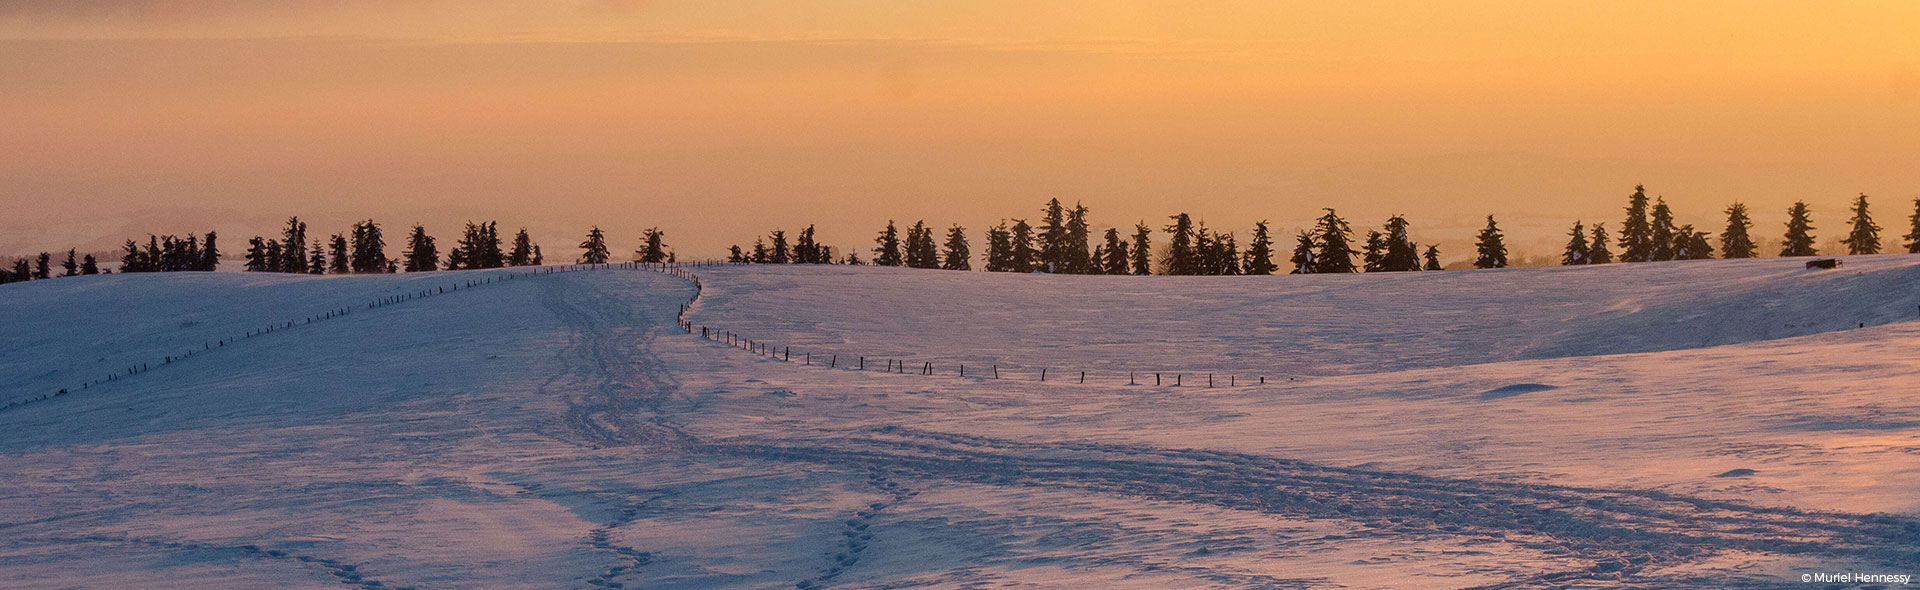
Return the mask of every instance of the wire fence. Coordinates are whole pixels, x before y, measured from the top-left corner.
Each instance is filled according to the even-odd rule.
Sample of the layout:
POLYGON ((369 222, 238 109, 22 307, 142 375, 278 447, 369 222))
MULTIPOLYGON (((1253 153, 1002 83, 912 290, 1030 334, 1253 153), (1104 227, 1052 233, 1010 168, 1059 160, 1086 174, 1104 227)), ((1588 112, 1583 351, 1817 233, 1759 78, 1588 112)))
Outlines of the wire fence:
POLYGON ((691 268, 736 264, 719 262, 657 264, 646 268, 685 279, 695 286, 694 296, 679 306, 676 322, 685 333, 776 361, 832 370, 867 371, 976 380, 1016 380, 1060 384, 1087 384, 1168 387, 1232 388, 1266 385, 1269 377, 1262 375, 1246 375, 1230 372, 1184 371, 1111 371, 1088 370, 1027 365, 1009 366, 993 363, 969 365, 961 361, 913 360, 888 356, 871 356, 840 351, 796 349, 790 344, 777 345, 735 330, 692 322, 690 315, 705 293, 704 282, 691 268))

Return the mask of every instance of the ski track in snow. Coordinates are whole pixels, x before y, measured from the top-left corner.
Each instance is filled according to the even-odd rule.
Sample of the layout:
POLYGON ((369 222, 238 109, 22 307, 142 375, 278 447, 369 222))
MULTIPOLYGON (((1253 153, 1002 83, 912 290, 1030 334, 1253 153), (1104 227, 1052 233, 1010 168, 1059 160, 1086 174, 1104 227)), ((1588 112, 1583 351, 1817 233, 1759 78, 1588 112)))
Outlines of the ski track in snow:
POLYGON ((643 352, 653 339, 657 329, 631 314, 615 315, 611 310, 630 309, 630 304, 595 287, 575 282, 547 282, 542 301, 547 309, 573 330, 573 336, 561 355, 570 364, 587 392, 569 396, 566 424, 572 435, 582 442, 598 447, 641 445, 652 448, 683 448, 689 436, 668 422, 662 405, 673 396, 678 387, 667 369, 656 358, 643 352))

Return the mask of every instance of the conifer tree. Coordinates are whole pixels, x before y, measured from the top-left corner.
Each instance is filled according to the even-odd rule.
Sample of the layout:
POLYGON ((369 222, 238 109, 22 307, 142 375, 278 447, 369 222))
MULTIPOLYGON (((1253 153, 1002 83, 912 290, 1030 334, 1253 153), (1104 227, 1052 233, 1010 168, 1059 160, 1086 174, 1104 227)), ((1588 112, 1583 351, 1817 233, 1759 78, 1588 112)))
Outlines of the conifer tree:
POLYGON ((846 265, 866 265, 867 263, 858 257, 857 254, 858 248, 851 248, 846 251, 845 257, 840 263, 846 265))
POLYGON ((1393 215, 1385 224, 1385 252, 1380 265, 1380 270, 1391 272, 1419 271, 1421 267, 1418 246, 1411 240, 1409 230, 1410 224, 1402 215, 1393 215))
POLYGON ((971 270, 970 262, 971 254, 964 228, 958 224, 954 224, 950 228, 944 247, 944 261, 940 268, 948 270, 957 270, 964 271, 971 270))
POLYGON ((1811 232, 1814 228, 1811 224, 1811 215, 1810 208, 1803 202, 1796 202, 1789 210, 1789 220, 1786 224, 1787 230, 1782 243, 1783 247, 1780 256, 1816 256, 1817 252, 1811 232))
POLYGON ((1334 209, 1326 208, 1326 213, 1318 220, 1316 228, 1317 234, 1315 241, 1318 248, 1313 257, 1316 273, 1350 273, 1358 270, 1353 263, 1353 257, 1356 253, 1350 244, 1351 229, 1347 222, 1338 216, 1334 209))
POLYGON ((1125 275, 1129 273, 1129 254, 1127 244, 1122 238, 1117 228, 1109 228, 1104 235, 1104 243, 1100 250, 1099 264, 1101 274, 1116 275, 1125 275))
POLYGON ((1867 255, 1878 254, 1881 249, 1879 233, 1880 227, 1873 221, 1868 209, 1868 198, 1863 192, 1856 199, 1852 208, 1853 216, 1851 233, 1843 242, 1847 247, 1850 255, 1867 255))
POLYGON ((347 238, 341 234, 333 234, 329 239, 329 272, 336 274, 345 274, 351 271, 351 257, 349 244, 347 238))
MULTIPOLYGON (((426 272, 438 270, 439 260, 436 242, 426 231, 423 225, 416 224, 408 237, 404 271, 409 272, 426 272)), ((343 270, 341 262, 338 258, 345 242, 341 236, 335 234, 335 273, 343 270)))
POLYGON ((29 260, 25 258, 17 258, 14 263, 12 274, 14 281, 28 281, 33 279, 32 272, 29 260))
POLYGON ((77 249, 71 249, 63 263, 61 264, 63 271, 62 277, 78 276, 79 272, 79 264, 77 258, 77 249))
MULTIPOLYGON (((583 253, 579 260, 579 264, 604 264, 609 260, 610 254, 603 232, 596 226, 592 226, 587 238, 578 246, 583 249, 583 253)), ((453 262, 450 258, 448 266, 450 270, 454 269, 453 262)), ((456 254, 460 253, 456 250, 456 254)))
POLYGON ((1489 214, 1487 226, 1479 233, 1476 245, 1478 256, 1474 267, 1483 269, 1504 268, 1508 265, 1507 251, 1503 240, 1503 236, 1497 227, 1493 216, 1489 214))
MULTIPOLYGON (((356 225, 353 235, 350 269, 357 273, 385 273, 388 269, 388 259, 383 251, 385 246, 382 229, 373 220, 369 219, 356 225)), ((494 251, 498 253, 497 242, 494 251)))
POLYGON ((1444 269, 1438 259, 1439 253, 1436 245, 1429 245, 1424 252, 1424 265, 1423 270, 1428 271, 1440 271, 1444 269))
POLYGON ((1582 223, 1577 220, 1570 232, 1570 240, 1565 249, 1562 260, 1562 265, 1584 265, 1590 263, 1589 245, 1586 233, 1582 223))
POLYGON ((729 246, 729 253, 728 262, 735 264, 746 263, 747 259, 741 247, 738 244, 729 246))
POLYGON ((319 275, 324 274, 327 268, 327 259, 325 253, 325 249, 320 240, 316 239, 312 243, 310 257, 307 266, 309 274, 319 275))
POLYGON ((1012 259, 1012 237, 1006 223, 1003 221, 989 229, 987 233, 988 247, 985 266, 985 270, 989 272, 1011 272, 1013 268, 1012 259))
POLYGON ((889 220, 886 226, 875 239, 875 243, 873 264, 877 266, 900 266, 904 264, 904 255, 902 251, 900 237, 894 221, 889 220))
POLYGON ((823 247, 817 243, 815 236, 815 227, 811 224, 799 233, 793 251, 794 262, 804 264, 818 264, 831 262, 830 256, 823 257, 823 247))
MULTIPOLYGON (((249 247, 245 256, 245 267, 247 271, 256 272, 263 272, 267 270, 267 254, 263 238, 256 236, 249 240, 249 247)), ((135 272, 139 264, 137 247, 131 239, 127 243, 128 252, 122 259, 122 272, 135 272)))
POLYGON ((1297 236, 1296 246, 1290 259, 1293 268, 1290 274, 1312 274, 1317 272, 1318 266, 1315 256, 1315 252, 1318 246, 1314 233, 1308 230, 1303 230, 1297 236))
POLYGON ((930 227, 926 226, 923 221, 917 221, 909 231, 908 247, 904 253, 906 265, 913 268, 930 269, 936 269, 940 267, 940 263, 937 245, 930 227))
POLYGON ((281 242, 274 240, 265 240, 265 259, 264 263, 266 272, 285 272, 281 262, 284 260, 283 249, 281 242))
POLYGON ((501 246, 501 242, 497 230, 497 222, 490 221, 477 224, 468 221, 463 236, 456 248, 465 262, 463 268, 472 269, 482 269, 499 268, 505 266, 507 258, 501 246))
POLYGON ((198 237, 190 233, 186 241, 184 250, 181 257, 181 270, 191 271, 198 270, 202 260, 202 253, 199 247, 198 237))
POLYGON ((1011 229, 1011 256, 1010 263, 1012 272, 1029 273, 1039 270, 1039 254, 1034 247, 1034 236, 1033 229, 1025 219, 1017 219, 1011 229))
POLYGON ((1199 275, 1208 275, 1219 274, 1213 265, 1218 256, 1212 236, 1207 230, 1203 221, 1195 223, 1192 251, 1193 269, 1190 274, 1199 275))
POLYGON ((1256 223, 1253 233, 1251 242, 1246 252, 1243 268, 1245 275, 1270 275, 1277 271, 1278 267, 1273 260, 1272 242, 1267 221, 1263 220, 1256 223))
POLYGON ((759 264, 769 263, 770 257, 768 249, 763 238, 756 237, 756 242, 749 262, 759 264))
POLYGON ((544 258, 540 246, 536 243, 533 247, 533 253, 531 261, 531 264, 535 266, 540 266, 544 264, 544 258))
POLYGON ((1725 230, 1720 234, 1722 251, 1722 257, 1728 259, 1751 258, 1758 256, 1758 247, 1750 237, 1751 221, 1744 204, 1736 201, 1725 210, 1728 217, 1725 230))
POLYGON ((1069 265, 1068 242, 1068 230, 1066 226, 1066 213, 1058 198, 1049 201, 1043 210, 1042 224, 1038 238, 1039 246, 1039 266, 1036 270, 1049 273, 1066 272, 1069 265))
POLYGON ((1609 238, 1603 223, 1596 223, 1593 228, 1588 254, 1588 264, 1608 264, 1614 262, 1614 258, 1608 246, 1609 238))
MULTIPOLYGON (((162 272, 162 251, 158 237, 150 234, 148 243, 141 257, 142 263, 142 272, 162 272)), ((273 255, 269 263, 269 270, 275 272, 281 272, 280 265, 281 260, 278 250, 278 243, 269 241, 269 252, 273 255)))
POLYGON ((97 260, 93 254, 88 254, 83 257, 80 269, 82 275, 95 275, 100 273, 100 269, 97 260))
POLYGON ((208 272, 217 271, 220 259, 220 252, 216 243, 217 237, 216 231, 207 231, 200 253, 200 258, 196 270, 208 272))
POLYGON ((1378 231, 1369 231, 1365 245, 1362 268, 1364 272, 1378 272, 1383 270, 1382 264, 1385 258, 1386 240, 1385 236, 1378 231))
POLYGON ((1630 195, 1626 219, 1622 227, 1619 244, 1623 251, 1620 256, 1621 262, 1645 262, 1653 260, 1654 245, 1651 225, 1647 219, 1648 199, 1644 192, 1644 187, 1637 185, 1634 193, 1630 195))
POLYGON ((920 257, 923 251, 922 234, 924 228, 924 221, 918 221, 908 228, 903 244, 902 252, 904 265, 911 268, 928 268, 927 262, 920 257))
POLYGON ((1169 218, 1174 222, 1163 229, 1170 234, 1168 253, 1162 258, 1162 265, 1167 275, 1191 275, 1198 274, 1200 269, 1195 250, 1196 237, 1192 220, 1188 214, 1180 213, 1169 218))
POLYGON ((1130 273, 1137 276, 1143 276, 1151 274, 1150 262, 1151 234, 1151 228, 1142 221, 1136 224, 1135 230, 1129 250, 1131 266, 1130 273))
POLYGON ((1908 253, 1920 253, 1920 198, 1916 198, 1914 202, 1915 211, 1910 218, 1910 233, 1903 237, 1907 240, 1906 245, 1908 249, 1908 253))
POLYGON ((508 257, 507 264, 515 267, 532 265, 534 245, 526 228, 522 227, 516 233, 511 251, 508 257))
POLYGON ((640 262, 647 263, 664 263, 673 261, 673 257, 664 243, 664 232, 657 227, 653 227, 643 231, 643 247, 636 252, 640 262))
POLYGON ((1064 250, 1065 272, 1076 274, 1093 274, 1098 272, 1097 261, 1089 255, 1090 228, 1087 218, 1089 209, 1078 202, 1075 207, 1069 212, 1066 225, 1066 244, 1064 250))
POLYGON ((1650 239, 1652 243, 1650 253, 1650 261, 1666 261, 1674 259, 1674 246, 1676 235, 1676 230, 1671 212, 1663 198, 1657 198, 1652 210, 1650 229, 1650 239))
POLYGON ((306 273, 307 269, 306 235, 307 225, 296 216, 289 218, 287 225, 283 232, 282 254, 283 258, 279 266, 281 272, 296 273, 306 273))
POLYGON ((789 245, 783 230, 774 230, 769 233, 771 245, 768 262, 774 264, 787 264, 793 262, 789 245))
POLYGON ((1682 259, 1688 260, 1711 259, 1713 249, 1706 232, 1702 231, 1695 231, 1690 224, 1683 227, 1687 241, 1686 247, 1687 257, 1682 259))
POLYGON ((1238 275, 1242 273, 1241 262, 1241 253, 1238 248, 1235 235, 1228 233, 1216 233, 1214 239, 1216 254, 1215 260, 1212 265, 1216 270, 1215 274, 1228 275, 1238 275))
POLYGON ((43 280, 51 278, 51 253, 43 252, 37 256, 34 271, 34 278, 37 280, 43 280))

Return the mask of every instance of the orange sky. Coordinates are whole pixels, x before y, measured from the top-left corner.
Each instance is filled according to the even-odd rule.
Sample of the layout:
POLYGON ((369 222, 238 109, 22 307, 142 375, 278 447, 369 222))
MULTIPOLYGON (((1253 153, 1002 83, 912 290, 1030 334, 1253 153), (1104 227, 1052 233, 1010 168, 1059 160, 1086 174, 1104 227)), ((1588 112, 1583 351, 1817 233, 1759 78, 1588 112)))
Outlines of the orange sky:
POLYGON ((1875 196, 1881 224, 1903 230, 1920 182, 1920 2, 1219 2, 841 1, 799 2, 233 0, 0 2, 0 253, 115 243, 128 231, 266 233, 275 218, 299 213, 325 225, 368 215, 395 225, 421 221, 443 233, 470 216, 533 227, 550 254, 569 252, 579 230, 598 222, 629 248, 640 228, 659 224, 682 253, 710 256, 765 229, 818 223, 828 244, 864 246, 886 218, 983 227, 1006 216, 1035 216, 1046 197, 1087 201, 1103 228, 1188 210, 1216 227, 1243 228, 1259 218, 1292 228, 1331 205, 1368 227, 1394 212, 1410 215, 1418 238, 1461 258, 1480 215, 1500 214, 1527 249, 1546 255, 1573 218, 1617 222, 1624 195, 1638 182, 1667 197, 1684 222, 1716 225, 1718 209, 1736 198, 1756 206, 1760 232, 1771 237, 1792 200, 1813 202, 1818 226, 1837 234, 1846 200, 1862 191, 1875 196))

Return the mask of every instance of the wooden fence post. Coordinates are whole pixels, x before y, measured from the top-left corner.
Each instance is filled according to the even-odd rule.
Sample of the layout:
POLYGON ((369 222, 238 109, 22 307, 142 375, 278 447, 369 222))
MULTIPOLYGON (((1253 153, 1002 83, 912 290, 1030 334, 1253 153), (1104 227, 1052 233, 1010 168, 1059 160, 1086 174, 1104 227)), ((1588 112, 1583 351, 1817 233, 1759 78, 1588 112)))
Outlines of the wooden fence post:
POLYGON ((1045 383, 1047 369, 1043 368, 1040 374, 1040 381, 1045 383))
POLYGON ((1079 383, 1084 384, 1086 375, 1085 371, 1081 371, 1080 374, 1079 383))

